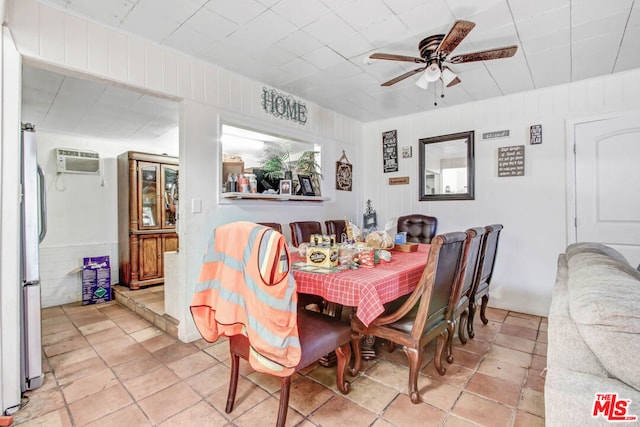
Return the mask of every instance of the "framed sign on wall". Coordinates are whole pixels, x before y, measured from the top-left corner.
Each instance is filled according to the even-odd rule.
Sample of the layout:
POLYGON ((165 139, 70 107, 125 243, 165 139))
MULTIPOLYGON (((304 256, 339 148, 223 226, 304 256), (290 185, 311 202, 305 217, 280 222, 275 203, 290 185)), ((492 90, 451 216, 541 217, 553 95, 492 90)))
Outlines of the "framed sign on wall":
POLYGON ((397 130, 393 130, 391 131, 383 132, 382 136, 383 152, 383 165, 384 173, 393 172, 398 171, 398 159, 397 136, 397 130))
POLYGON ((346 155, 344 149, 340 158, 336 163, 336 189, 343 191, 352 191, 352 166, 349 161, 346 155))

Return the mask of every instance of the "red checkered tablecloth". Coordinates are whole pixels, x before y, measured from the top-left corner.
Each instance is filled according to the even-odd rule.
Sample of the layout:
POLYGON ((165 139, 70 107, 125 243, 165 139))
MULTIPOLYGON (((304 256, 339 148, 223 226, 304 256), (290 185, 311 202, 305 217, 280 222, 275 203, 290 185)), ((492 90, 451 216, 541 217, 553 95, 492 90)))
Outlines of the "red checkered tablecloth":
POLYGON ((334 273, 323 274, 293 270, 298 292, 319 295, 329 301, 357 308, 357 317, 367 326, 384 311, 383 304, 409 293, 416 287, 426 265, 430 245, 420 244, 418 251, 409 253, 399 252, 392 252, 391 263, 382 262, 373 268, 366 268, 362 267, 355 270, 346 270, 334 273))

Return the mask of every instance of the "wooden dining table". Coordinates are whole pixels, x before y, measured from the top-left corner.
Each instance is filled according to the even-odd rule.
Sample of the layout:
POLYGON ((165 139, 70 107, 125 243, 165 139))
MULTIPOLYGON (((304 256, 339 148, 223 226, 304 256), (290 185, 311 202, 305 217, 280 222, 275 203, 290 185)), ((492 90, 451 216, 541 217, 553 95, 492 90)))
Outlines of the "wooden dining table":
POLYGON ((418 283, 425 268, 428 256, 430 245, 426 244, 419 244, 417 252, 406 252, 392 251, 392 256, 390 262, 381 261, 373 267, 362 267, 355 269, 346 269, 341 271, 325 273, 312 272, 293 269, 293 274, 297 284, 297 292, 318 295, 331 302, 355 308, 356 315, 366 326, 384 312, 384 304, 412 292, 418 283))

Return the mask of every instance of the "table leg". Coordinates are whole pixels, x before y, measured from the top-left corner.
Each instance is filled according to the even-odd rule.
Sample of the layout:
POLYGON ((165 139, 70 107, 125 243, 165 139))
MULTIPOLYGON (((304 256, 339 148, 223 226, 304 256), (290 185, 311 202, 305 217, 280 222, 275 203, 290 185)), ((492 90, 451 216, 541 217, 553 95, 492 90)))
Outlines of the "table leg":
POLYGON ((371 335, 365 335, 362 340, 361 345, 361 349, 362 359, 368 361, 375 359, 376 355, 374 347, 375 341, 375 336, 371 335))

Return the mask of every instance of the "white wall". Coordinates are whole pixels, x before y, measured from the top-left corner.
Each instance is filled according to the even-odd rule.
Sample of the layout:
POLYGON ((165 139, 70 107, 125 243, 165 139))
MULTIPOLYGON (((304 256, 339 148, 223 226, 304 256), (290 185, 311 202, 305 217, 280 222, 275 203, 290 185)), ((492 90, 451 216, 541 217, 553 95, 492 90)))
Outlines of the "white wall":
POLYGON ((181 109, 179 147, 181 167, 180 182, 180 269, 183 315, 180 319, 179 335, 184 341, 199 338, 188 309, 207 238, 215 225, 241 219, 287 223, 293 220, 359 218, 362 211, 362 172, 360 145, 362 130, 361 123, 307 102, 308 120, 305 126, 268 115, 260 107, 262 84, 174 51, 42 5, 32 0, 12 1, 8 22, 20 53, 32 63, 48 64, 74 72, 108 80, 149 92, 182 99, 181 109), (324 170, 323 195, 329 197, 329 201, 321 203, 265 202, 261 203, 221 202, 218 198, 221 177, 220 128, 221 120, 321 144, 324 170), (352 193, 335 191, 335 162, 344 150, 352 161, 355 174, 352 193), (191 208, 199 204, 203 205, 199 213, 191 208))
POLYGON ((127 151, 138 151, 178 156, 178 134, 177 129, 159 140, 149 141, 123 141, 98 139, 38 131, 36 126, 38 146, 38 161, 45 174, 48 232, 40 247, 41 287, 43 308, 82 300, 81 273, 69 273, 83 264, 83 257, 110 256, 112 284, 118 283, 118 234, 117 183, 117 155, 127 151), (66 174, 56 174, 55 148, 70 148, 91 150, 100 153, 102 175, 66 174))
POLYGON ((490 305, 532 314, 547 315, 555 278, 557 255, 563 251, 568 243, 567 206, 569 189, 574 185, 568 167, 572 154, 567 145, 565 123, 569 119, 640 108, 640 69, 576 83, 511 95, 368 124, 364 125, 364 140, 365 198, 372 198, 381 221, 409 213, 423 213, 436 216, 439 221, 438 232, 448 232, 496 223, 504 224, 492 285, 490 305), (418 153, 418 139, 433 136, 471 130, 475 130, 475 200, 419 202, 418 156, 400 160, 399 172, 388 174, 382 172, 381 133, 393 129, 398 130, 398 147, 413 146, 413 153, 418 153), (497 147, 525 144, 525 177, 497 177, 497 147), (529 126, 542 124, 543 144, 529 145, 529 126), (510 138, 481 140, 482 132, 510 129, 510 138), (386 181, 393 176, 410 176, 411 184, 406 186, 389 186, 386 181))

